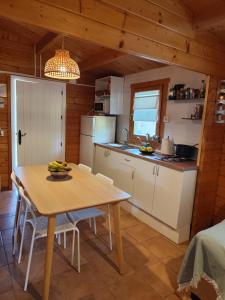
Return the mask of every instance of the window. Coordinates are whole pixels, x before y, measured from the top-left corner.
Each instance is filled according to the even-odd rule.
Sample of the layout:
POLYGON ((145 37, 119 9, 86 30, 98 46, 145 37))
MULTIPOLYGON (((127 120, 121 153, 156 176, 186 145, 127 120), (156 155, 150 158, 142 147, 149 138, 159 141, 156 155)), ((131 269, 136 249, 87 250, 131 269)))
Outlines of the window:
POLYGON ((159 115, 160 90, 155 89, 157 90, 150 90, 139 92, 135 92, 134 94, 133 109, 133 121, 134 123, 133 134, 139 136, 145 136, 146 134, 150 134, 151 136, 155 135, 157 130, 156 126, 158 121, 159 115))
POLYGON ((166 105, 168 89, 168 79, 163 80, 155 81, 131 85, 131 106, 130 129, 130 138, 131 142, 135 142, 135 137, 141 137, 143 140, 147 133, 151 136, 156 135, 163 135, 164 124, 162 120, 166 112, 166 105))

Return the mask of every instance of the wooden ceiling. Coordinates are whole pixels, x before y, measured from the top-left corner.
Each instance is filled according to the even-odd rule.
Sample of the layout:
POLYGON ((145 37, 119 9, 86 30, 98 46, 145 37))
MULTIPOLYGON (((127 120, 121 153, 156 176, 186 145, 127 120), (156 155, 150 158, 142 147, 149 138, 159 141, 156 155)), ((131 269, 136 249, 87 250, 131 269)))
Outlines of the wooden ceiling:
POLYGON ((182 1, 188 8, 191 12, 193 20, 193 25, 195 29, 201 32, 206 31, 208 31, 214 34, 218 37, 225 43, 225 1, 223 0, 204 0, 200 1, 192 0, 182 0, 182 1))
POLYGON ((72 58, 76 60, 80 67, 81 73, 85 78, 98 78, 102 76, 113 75, 121 76, 164 66, 163 64, 143 58, 137 57, 103 47, 93 43, 77 38, 66 36, 56 33, 47 31, 39 27, 27 25, 23 23, 18 23, 4 18, 0 18, 0 55, 0 70, 3 71, 19 72, 33 75, 35 69, 38 76, 40 73, 40 53, 42 57, 42 74, 45 61, 54 55, 56 49, 61 48, 63 39, 64 41, 64 48, 69 50, 72 58), (34 53, 36 53, 36 69, 34 66, 34 53), (24 60, 29 58, 27 64, 24 60), (4 61, 1 61, 1 57, 4 57, 4 61), (28 64, 30 65, 30 69, 28 71, 28 64), (8 48, 8 55, 6 55, 7 50, 8 48), (13 63, 13 67, 9 65, 13 63), (19 66, 15 66, 17 62, 19 66))
MULTIPOLYGON (((218 63, 225 50, 225 22, 224 18, 225 8, 225 0, 206 0, 202 1, 190 0, 167 0, 166 4, 160 0, 148 0, 142 3, 142 9, 140 11, 135 0, 124 1, 118 0, 104 0, 104 8, 111 9, 114 5, 118 10, 115 14, 121 14, 116 17, 121 17, 122 11, 121 5, 125 6, 124 8, 130 19, 125 23, 128 27, 128 31, 132 31, 143 29, 144 24, 147 26, 143 33, 145 40, 150 39, 152 41, 152 48, 144 46, 144 51, 153 53, 152 57, 157 57, 156 52, 167 58, 160 60, 171 62, 179 65, 178 60, 183 59, 182 64, 187 65, 191 64, 184 58, 191 53, 193 64, 197 64, 197 69, 205 64, 198 57, 202 57, 208 61, 210 70, 213 66, 209 63, 216 62, 216 68, 220 66, 218 63), (141 13, 143 15, 140 24, 136 22, 135 16, 139 16, 141 13), (162 45, 158 46, 155 42, 158 38, 162 40, 162 45), (154 19, 149 23, 143 20, 150 17, 154 19), (172 27, 171 31, 167 30, 168 22, 172 27), (158 17, 155 15, 159 6, 158 17), (177 23, 181 25, 177 29, 177 23), (170 55, 172 59, 167 60, 170 55), (166 11, 163 5, 167 6, 166 11), (159 29, 159 24, 163 26, 159 29), (161 53, 159 49, 164 49, 161 53), (177 33, 181 31, 182 35, 177 33), (175 8, 172 4, 176 4, 175 8), (175 12, 172 11, 174 7, 175 12)), ((53 56, 56 49, 60 48, 63 38, 62 34, 34 26, 0 17, 0 71, 8 71, 27 74, 38 75, 43 74, 43 68, 46 60, 53 56)), ((135 56, 126 53, 126 51, 113 50, 100 45, 93 42, 87 41, 77 37, 66 35, 64 39, 65 48, 69 50, 72 58, 76 60, 80 67, 82 77, 87 77, 96 78, 110 74, 121 76, 164 66, 164 64, 144 58, 142 54, 135 56)), ((65 2, 69 10, 74 9, 74 4, 70 0, 65 2)), ((53 1, 53 0, 46 1, 57 7, 58 3, 62 5, 62 0, 53 1)), ((90 8, 88 5, 86 14, 90 13, 90 8)), ((124 48, 121 44, 117 49, 124 48)), ((93 1, 87 1, 91 6, 93 1)), ((94 13, 98 13, 95 9, 94 13)))

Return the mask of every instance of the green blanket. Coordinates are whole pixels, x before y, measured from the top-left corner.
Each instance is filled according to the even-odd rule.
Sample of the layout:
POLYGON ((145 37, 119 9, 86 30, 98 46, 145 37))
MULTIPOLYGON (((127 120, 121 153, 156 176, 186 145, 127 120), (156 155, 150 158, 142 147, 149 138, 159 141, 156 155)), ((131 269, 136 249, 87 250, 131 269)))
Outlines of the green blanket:
POLYGON ((202 278, 206 279, 209 283, 213 285, 218 296, 216 300, 225 300, 225 219, 224 221, 206 230, 199 232, 192 240, 188 248, 183 261, 178 277, 179 291, 188 287, 197 287, 198 283, 202 278))

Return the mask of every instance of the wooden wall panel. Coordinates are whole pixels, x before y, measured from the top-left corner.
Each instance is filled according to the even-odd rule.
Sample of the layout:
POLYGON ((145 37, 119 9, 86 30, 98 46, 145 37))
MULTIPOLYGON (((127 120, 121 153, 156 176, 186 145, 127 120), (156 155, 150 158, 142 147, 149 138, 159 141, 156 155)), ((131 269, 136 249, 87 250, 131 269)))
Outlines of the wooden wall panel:
POLYGON ((66 113, 66 152, 65 157, 67 162, 71 162, 78 163, 79 161, 80 134, 80 121, 81 115, 86 114, 92 110, 93 106, 95 92, 94 87, 87 86, 83 85, 79 85, 67 84, 67 101, 66 106, 67 104, 66 113))
POLYGON ((4 136, 0 138, 0 167, 1 187, 3 189, 8 189, 10 186, 9 175, 11 171, 11 137, 10 106, 10 94, 9 77, 5 75, 0 75, 0 83, 4 83, 7 84, 7 96, 4 100, 4 108, 0 108, 0 128, 4 130, 4 136))
MULTIPOLYGON (((222 154, 221 163, 220 167, 218 184, 217 189, 217 194, 215 207, 214 216, 214 223, 217 223, 225 219, 225 137, 224 139, 223 150, 222 154)), ((224 131, 225 133, 225 129, 224 127, 224 131)))
POLYGON ((11 33, 5 31, 0 28, 0 70, 3 71, 33 75, 34 73, 34 49, 32 45, 27 43, 28 42, 24 39, 11 33))
MULTIPOLYGON (((214 212, 216 204, 217 190, 223 149, 224 139, 224 125, 218 124, 215 123, 215 104, 217 97, 217 91, 219 82, 218 78, 213 77, 209 77, 207 91, 205 106, 205 110, 203 119, 203 123, 201 145, 199 159, 199 166, 196 190, 192 227, 192 235, 203 229, 210 227, 214 222, 214 212)), ((221 178, 219 182, 225 182, 221 178)))

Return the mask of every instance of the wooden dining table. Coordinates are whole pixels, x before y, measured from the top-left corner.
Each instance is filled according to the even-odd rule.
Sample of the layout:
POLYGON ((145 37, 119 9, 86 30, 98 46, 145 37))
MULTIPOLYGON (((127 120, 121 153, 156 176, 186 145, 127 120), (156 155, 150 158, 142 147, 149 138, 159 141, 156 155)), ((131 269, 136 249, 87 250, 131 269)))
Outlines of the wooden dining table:
POLYGON ((41 215, 48 217, 48 221, 47 238, 45 260, 44 277, 43 299, 46 300, 49 298, 49 294, 51 274, 53 254, 54 238, 56 216, 59 214, 86 208, 99 206, 107 204, 111 204, 113 213, 115 236, 115 244, 117 255, 117 263, 118 271, 122 274, 124 271, 123 251, 120 224, 120 202, 130 199, 130 195, 114 186, 100 180, 94 175, 82 170, 76 164, 68 164, 72 169, 69 179, 63 180, 53 180, 48 171, 46 165, 40 165, 17 167, 15 170, 16 175, 19 179, 26 191, 31 201, 41 215))

